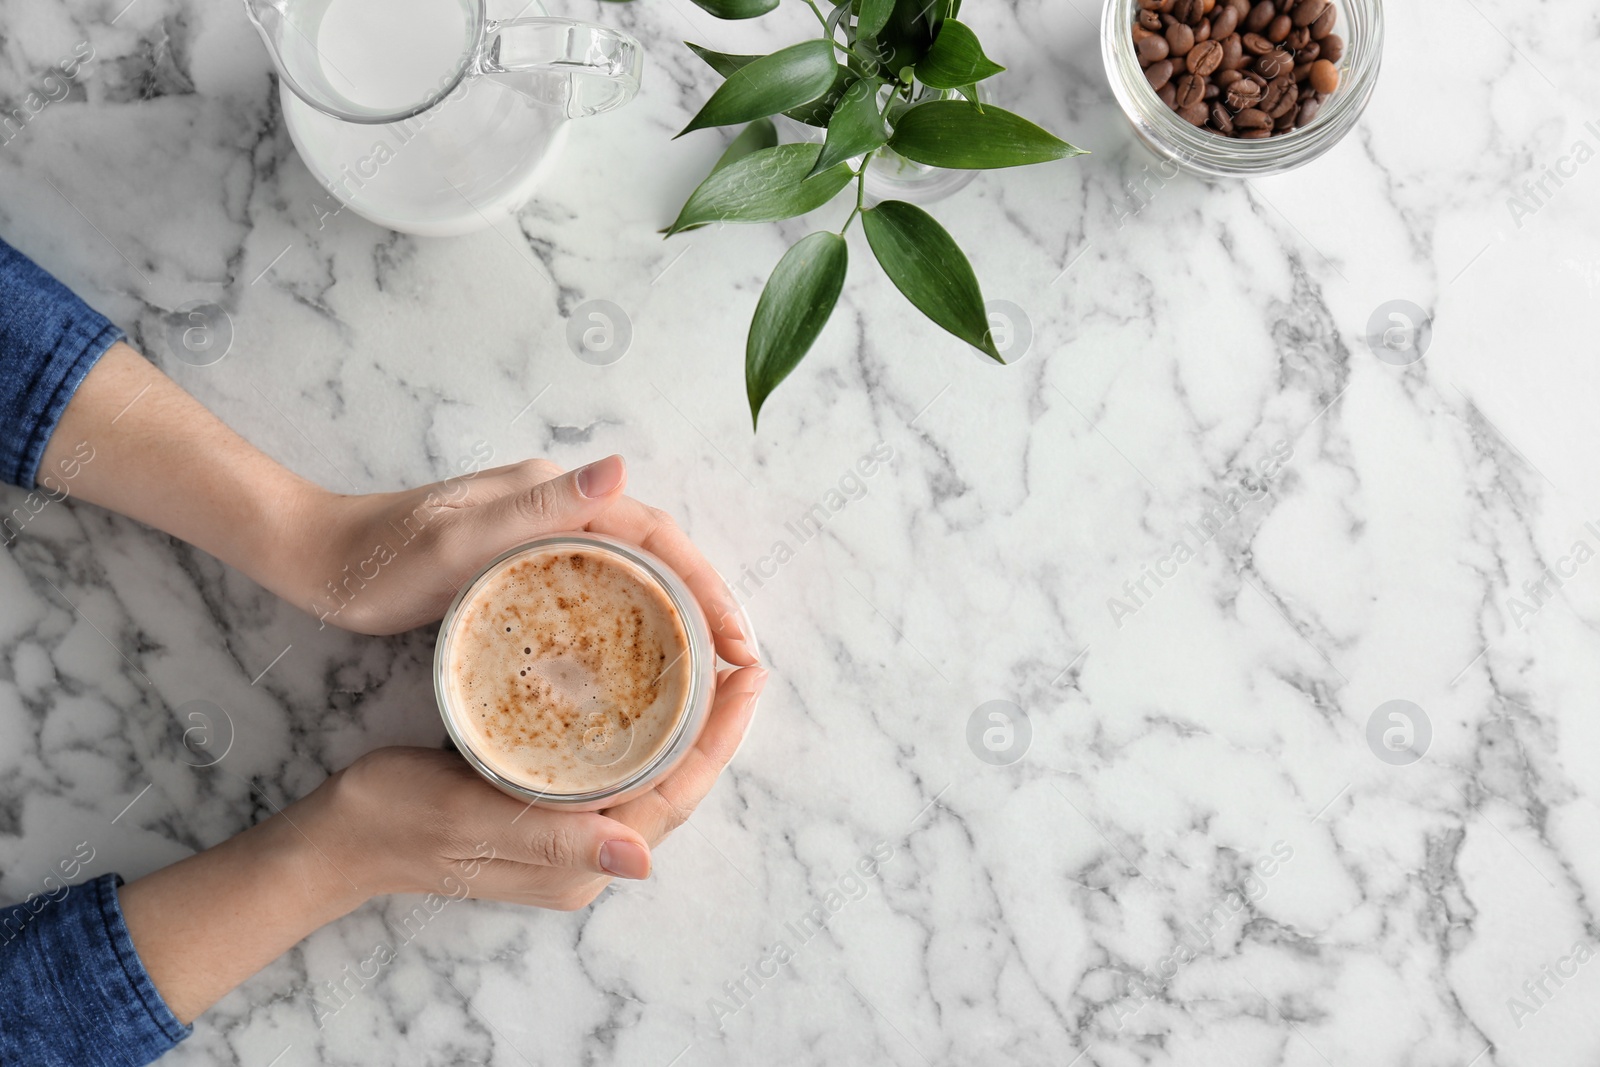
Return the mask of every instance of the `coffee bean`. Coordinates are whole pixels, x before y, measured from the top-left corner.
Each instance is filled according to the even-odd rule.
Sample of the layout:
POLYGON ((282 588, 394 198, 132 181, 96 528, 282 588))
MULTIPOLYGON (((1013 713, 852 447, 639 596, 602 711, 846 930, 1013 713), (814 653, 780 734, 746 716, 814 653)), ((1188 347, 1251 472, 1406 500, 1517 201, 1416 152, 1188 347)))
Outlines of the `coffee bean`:
POLYGON ((1313 40, 1321 40, 1332 32, 1337 20, 1337 8, 1331 2, 1311 26, 1313 40))
POLYGON ((1313 89, 1319 93, 1330 93, 1337 89, 1340 79, 1339 71, 1333 63, 1325 59, 1320 59, 1311 65, 1309 80, 1313 89))
POLYGON ((1293 11, 1292 20, 1295 27, 1308 27, 1323 15, 1324 11, 1329 5, 1330 0, 1299 0, 1293 11))
POLYGON ((1281 51, 1273 51, 1257 58, 1254 65, 1256 70, 1270 80, 1292 71, 1293 61, 1289 55, 1281 51))
POLYGON ((1187 57, 1187 67, 1190 72, 1203 77, 1213 74, 1221 64, 1223 56, 1223 46, 1215 41, 1207 41, 1195 46, 1187 57))
POLYGON ((1284 83, 1281 79, 1270 83, 1264 90, 1261 99, 1255 107, 1271 116, 1275 112, 1284 92, 1284 83))
POLYGON ((1162 103, 1191 124, 1219 135, 1254 140, 1289 132, 1316 119, 1326 98, 1339 87, 1338 57, 1344 52, 1344 40, 1329 32, 1339 19, 1335 0, 1164 0, 1138 0, 1131 39, 1148 81, 1162 103))
POLYGON ((1275 119, 1280 119, 1287 115, 1292 116, 1297 111, 1299 100, 1298 88, 1290 82, 1283 90, 1279 100, 1276 105, 1266 110, 1275 119))
POLYGON ((1180 109, 1188 108, 1204 99, 1204 92, 1205 84, 1203 79, 1193 74, 1184 74, 1177 81, 1177 102, 1180 109))
POLYGON ((1225 70, 1236 72, 1246 61, 1241 38, 1236 32, 1223 39, 1220 43, 1223 49, 1223 59, 1222 64, 1225 70))
POLYGON ((1243 79, 1228 87, 1224 98, 1228 106, 1235 112, 1240 112, 1245 109, 1250 108, 1260 101, 1262 94, 1261 87, 1254 82, 1247 79, 1243 79))
POLYGON ((1136 47, 1141 63, 1146 66, 1166 59, 1169 54, 1169 44, 1166 38, 1158 35, 1152 35, 1140 41, 1136 47))
POLYGON ((1182 57, 1187 55, 1195 43, 1193 30, 1187 25, 1179 23, 1167 28, 1165 35, 1165 40, 1169 50, 1156 58, 1164 58, 1168 54, 1174 57, 1182 57))

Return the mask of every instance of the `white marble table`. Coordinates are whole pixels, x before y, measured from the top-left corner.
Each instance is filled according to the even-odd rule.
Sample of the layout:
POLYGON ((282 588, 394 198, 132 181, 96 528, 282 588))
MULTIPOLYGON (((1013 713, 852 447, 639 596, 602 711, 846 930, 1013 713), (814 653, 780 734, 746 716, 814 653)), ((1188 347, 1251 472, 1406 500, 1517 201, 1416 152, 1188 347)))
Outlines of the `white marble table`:
MULTIPOLYGON (((737 51, 807 31, 803 8, 761 25, 719 25, 683 0, 552 6, 631 28, 651 50, 645 92, 631 109, 572 128, 565 161, 513 227, 449 242, 402 238, 345 213, 318 229, 318 190, 284 135, 266 59, 235 2, 0 0, 0 96, 11 100, 85 39, 96 51, 89 73, 0 150, 0 233, 80 290, 242 434, 310 477, 348 491, 442 478, 481 439, 501 458, 629 456, 635 492, 673 510, 731 578, 788 542, 795 555, 748 598, 775 678, 737 763, 690 825, 659 851, 656 876, 570 916, 465 902, 442 912, 320 1029, 316 1001, 395 932, 414 900, 372 905, 311 938, 206 1015, 170 1064, 784 1064, 1565 1065, 1600 1058, 1593 900, 1600 891, 1600 563, 1572 558, 1576 541, 1600 549, 1594 328, 1600 272, 1600 115, 1591 5, 1391 4, 1386 72, 1357 133, 1304 172, 1247 185, 1154 181, 1106 87, 1088 0, 968 0, 966 14, 1009 68, 1003 97, 1095 154, 1042 168, 987 175, 934 210, 970 249, 988 295, 1026 311, 1033 346, 1012 368, 991 367, 908 309, 858 243, 846 303, 751 436, 740 376, 744 331, 766 272, 807 223, 656 236, 722 144, 714 133, 668 142, 712 82, 679 38, 737 51), (587 299, 611 299, 631 316, 633 348, 612 367, 588 366, 566 348, 564 318, 587 299), (193 299, 227 307, 236 336, 225 360, 197 368, 171 354, 162 316, 193 299), (1406 367, 1380 361, 1366 339, 1370 315, 1390 300, 1411 300, 1434 316, 1426 357, 1406 367), (969 717, 992 699, 1025 708, 1032 744, 1015 764, 989 765, 967 744, 969 717), (1374 711, 1397 698, 1420 707, 1432 739, 1410 766, 1380 760, 1366 738, 1374 711), (804 544, 788 528, 876 446, 894 458, 804 544), (1180 564, 1171 546, 1248 479, 1241 509, 1180 564), (1566 158, 1564 179, 1514 213, 1508 199, 1566 158), (874 850, 889 857, 869 880, 851 874, 874 850)), ((82 841, 95 850, 88 872, 136 876, 225 838, 376 745, 441 742, 428 676, 431 634, 366 640, 327 629, 207 557, 128 521, 72 505, 47 508, 0 560, 0 899, 18 901, 82 841), (178 710, 198 699, 225 709, 236 736, 221 764, 190 767, 176 741, 178 710)))

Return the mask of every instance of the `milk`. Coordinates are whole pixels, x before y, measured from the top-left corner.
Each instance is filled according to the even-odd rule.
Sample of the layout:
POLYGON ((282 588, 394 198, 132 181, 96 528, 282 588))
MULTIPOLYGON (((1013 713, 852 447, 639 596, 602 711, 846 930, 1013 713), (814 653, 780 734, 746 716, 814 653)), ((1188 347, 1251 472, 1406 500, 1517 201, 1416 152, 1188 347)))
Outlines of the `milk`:
POLYGON ((330 0, 313 34, 317 56, 328 84, 354 104, 382 111, 403 110, 433 98, 453 81, 472 43, 473 12, 459 0, 330 0))
MULTIPOLYGON (((286 125, 303 161, 326 192, 301 207, 323 229, 348 206, 371 221, 398 231, 438 236, 468 233, 503 221, 531 197, 544 164, 555 154, 566 128, 561 111, 531 105, 500 78, 468 75, 442 102, 408 120, 385 124, 352 123, 321 112, 294 94, 286 79, 280 94, 286 125)), ((282 54, 287 67, 323 92, 345 97, 345 111, 387 114, 410 112, 450 85, 473 44, 478 15, 473 0, 293 0, 282 54)), ((527 6, 530 15, 545 14, 536 0, 527 6)))

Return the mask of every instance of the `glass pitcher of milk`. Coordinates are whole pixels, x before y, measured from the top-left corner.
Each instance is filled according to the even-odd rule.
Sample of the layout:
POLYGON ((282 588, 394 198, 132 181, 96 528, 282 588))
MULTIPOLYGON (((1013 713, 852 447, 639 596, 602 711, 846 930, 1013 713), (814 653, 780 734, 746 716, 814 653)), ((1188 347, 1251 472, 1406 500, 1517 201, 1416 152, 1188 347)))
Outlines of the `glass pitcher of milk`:
POLYGON ((288 130, 304 162, 331 195, 325 203, 311 205, 321 226, 346 206, 382 226, 421 235, 453 235, 483 228, 521 207, 531 197, 542 165, 558 150, 566 119, 595 115, 625 105, 637 92, 643 60, 642 46, 627 34, 577 21, 545 17, 534 0, 515 17, 495 21, 486 15, 485 0, 244 0, 250 17, 268 48, 281 80, 280 96, 288 130))

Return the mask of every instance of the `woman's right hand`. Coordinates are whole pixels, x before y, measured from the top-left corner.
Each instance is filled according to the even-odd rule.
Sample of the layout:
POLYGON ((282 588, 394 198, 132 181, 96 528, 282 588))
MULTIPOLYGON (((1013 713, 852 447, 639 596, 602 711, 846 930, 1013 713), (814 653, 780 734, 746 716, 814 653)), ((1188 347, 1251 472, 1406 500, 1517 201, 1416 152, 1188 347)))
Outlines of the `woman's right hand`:
POLYGON ((369 753, 329 780, 303 802, 316 813, 308 832, 335 865, 348 856, 353 867, 345 875, 366 894, 430 893, 498 900, 558 910, 574 910, 588 905, 613 877, 643 879, 651 872, 651 848, 685 820, 711 788, 742 739, 766 677, 764 669, 749 667, 722 672, 706 728, 683 764, 647 794, 605 812, 575 813, 529 806, 491 786, 458 753, 420 748, 386 748, 369 753))

